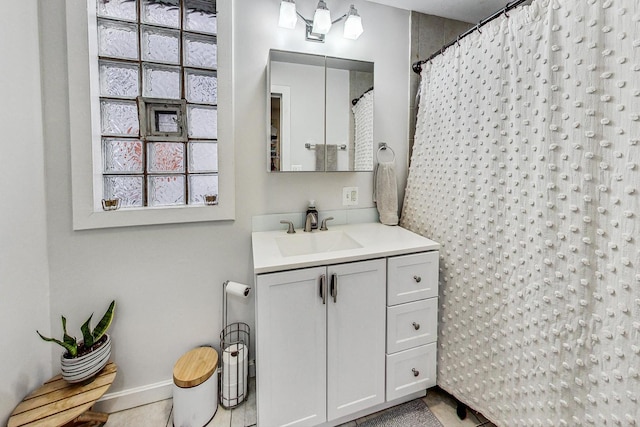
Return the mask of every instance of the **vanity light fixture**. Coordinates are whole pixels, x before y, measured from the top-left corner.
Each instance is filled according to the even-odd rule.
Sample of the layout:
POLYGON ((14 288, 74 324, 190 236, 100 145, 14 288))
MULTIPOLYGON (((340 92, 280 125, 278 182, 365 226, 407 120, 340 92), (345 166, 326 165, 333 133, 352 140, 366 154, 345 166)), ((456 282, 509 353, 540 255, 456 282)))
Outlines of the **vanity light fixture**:
POLYGON ((348 12, 335 20, 331 19, 330 12, 326 4, 325 0, 319 0, 315 11, 313 20, 307 19, 296 10, 295 4, 295 0, 282 0, 280 5, 279 26, 283 28, 294 29, 298 16, 305 22, 306 30, 306 40, 313 41, 324 42, 325 36, 330 30, 332 25, 346 18, 343 36, 349 39, 356 40, 363 32, 362 20, 353 4, 351 4, 348 12))

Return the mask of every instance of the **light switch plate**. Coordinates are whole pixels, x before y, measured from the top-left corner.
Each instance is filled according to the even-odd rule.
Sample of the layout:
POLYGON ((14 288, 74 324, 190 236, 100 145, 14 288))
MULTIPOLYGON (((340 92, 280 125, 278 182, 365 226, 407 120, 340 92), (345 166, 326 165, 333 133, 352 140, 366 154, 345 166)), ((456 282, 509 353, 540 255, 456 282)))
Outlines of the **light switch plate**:
POLYGON ((354 206, 358 205, 358 187, 343 187, 343 198, 342 196, 343 203, 342 201, 343 206, 354 206))

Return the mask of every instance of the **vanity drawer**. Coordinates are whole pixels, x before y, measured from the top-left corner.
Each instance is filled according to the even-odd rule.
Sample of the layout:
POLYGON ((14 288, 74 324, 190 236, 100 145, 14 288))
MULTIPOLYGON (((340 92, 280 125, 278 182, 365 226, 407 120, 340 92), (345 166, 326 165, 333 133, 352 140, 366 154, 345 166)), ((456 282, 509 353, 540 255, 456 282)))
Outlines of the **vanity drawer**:
POLYGON ((387 353, 393 353, 437 341, 438 298, 431 298, 425 300, 393 306, 387 308, 387 353))
POLYGON ((386 356, 387 372, 386 399, 389 401, 423 390, 436 385, 436 343, 432 343, 423 346, 386 356))
POLYGON ((395 257, 388 259, 388 273, 387 304, 390 306, 424 299, 438 296, 438 269, 439 255, 438 251, 429 252, 395 257))

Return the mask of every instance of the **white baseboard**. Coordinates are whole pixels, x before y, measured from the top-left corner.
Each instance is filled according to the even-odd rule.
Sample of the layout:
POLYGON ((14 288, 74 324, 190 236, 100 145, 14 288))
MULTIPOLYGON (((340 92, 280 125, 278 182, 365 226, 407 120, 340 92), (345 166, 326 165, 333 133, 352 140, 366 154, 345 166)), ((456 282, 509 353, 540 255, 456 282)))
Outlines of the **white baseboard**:
MULTIPOLYGON (((156 402, 172 398, 173 379, 168 380, 143 386, 106 394, 96 403, 95 410, 106 413, 113 413, 156 402)), ((254 360, 249 360, 249 377, 255 377, 255 364, 254 360)))
POLYGON ((95 409, 100 412, 111 413, 129 409, 167 399, 172 398, 172 392, 173 380, 167 380, 157 383, 106 394, 96 403, 95 409))

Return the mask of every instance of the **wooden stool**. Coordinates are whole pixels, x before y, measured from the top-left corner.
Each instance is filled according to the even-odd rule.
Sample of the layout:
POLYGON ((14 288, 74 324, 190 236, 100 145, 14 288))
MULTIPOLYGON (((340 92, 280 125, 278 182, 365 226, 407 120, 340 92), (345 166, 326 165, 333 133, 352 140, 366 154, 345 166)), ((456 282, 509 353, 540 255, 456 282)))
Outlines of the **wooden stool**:
POLYGON ((218 377, 216 373, 218 360, 218 353, 211 347, 199 347, 188 352, 181 357, 174 366, 173 375, 173 422, 175 426, 205 426, 214 416, 217 410, 218 402, 218 377))
POLYGON ((89 410, 96 402, 109 388, 116 377, 117 367, 114 362, 109 362, 90 384, 71 384, 64 381, 60 375, 55 376, 38 389, 24 398, 22 402, 14 409, 8 421, 7 427, 34 427, 89 426, 104 424, 108 418, 108 414, 95 412, 89 410))

